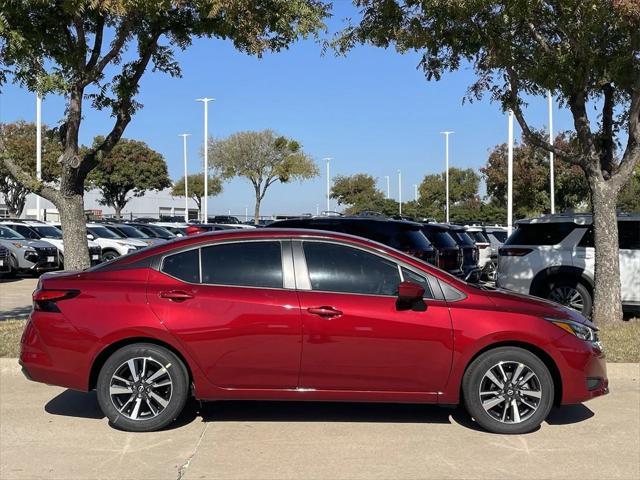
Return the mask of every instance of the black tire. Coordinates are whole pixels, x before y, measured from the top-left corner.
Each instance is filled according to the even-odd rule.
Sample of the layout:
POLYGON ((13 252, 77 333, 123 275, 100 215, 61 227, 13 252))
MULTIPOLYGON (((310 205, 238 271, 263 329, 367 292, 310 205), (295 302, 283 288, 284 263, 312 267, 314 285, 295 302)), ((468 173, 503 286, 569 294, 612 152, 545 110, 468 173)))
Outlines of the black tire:
POLYGON ((584 284, 577 280, 565 279, 561 279, 556 281, 552 281, 547 291, 546 298, 566 306, 580 312, 584 317, 590 317, 592 312, 593 302, 592 296, 590 291, 584 284), (574 295, 578 295, 582 308, 577 308, 571 305, 571 299, 574 295))
POLYGON ((109 357, 100 370, 96 386, 98 402, 102 411, 114 427, 127 431, 142 432, 154 431, 167 426, 181 413, 188 398, 189 377, 185 365, 172 351, 158 345, 145 343, 137 343, 123 347, 115 352, 109 357), (143 375, 139 375, 139 382, 133 382, 133 375, 127 376, 119 372, 131 372, 128 361, 133 361, 138 374, 148 368, 147 380, 163 368, 154 369, 154 366, 164 367, 165 371, 160 373, 158 384, 170 381, 170 386, 159 387, 154 391, 150 384, 140 381, 143 375), (112 381, 115 387, 119 386, 138 392, 138 387, 143 386, 141 393, 124 393, 114 395, 110 393, 112 381), (128 384, 112 378, 118 372, 118 377, 128 380, 128 384), (164 406, 155 400, 159 394, 166 405, 164 406), (123 409, 116 407, 116 403, 120 406, 125 405, 123 409), (145 365, 137 370, 143 361, 145 365), (144 386, 148 387, 145 393, 144 386))
POLYGON ((111 250, 106 250, 102 255, 103 262, 106 262, 114 259, 119 257, 120 255, 117 251, 111 250))
POLYGON ((468 412, 482 428, 494 433, 505 434, 521 434, 533 431, 545 420, 553 404, 554 398, 554 384, 549 370, 539 357, 528 351, 517 347, 499 347, 481 354, 470 364, 463 378, 462 388, 465 406, 468 412), (500 366, 506 372, 508 381, 503 383, 503 391, 495 383, 496 392, 505 392, 498 395, 481 395, 481 387, 486 390, 486 383, 493 384, 486 375, 493 368, 500 366), (529 370, 522 370, 518 378, 526 377, 531 370, 535 375, 521 389, 509 387, 511 378, 517 371, 518 365, 523 365, 529 370), (499 396, 510 400, 504 400, 488 411, 483 406, 483 400, 487 405, 491 399, 499 400, 499 396), (539 400, 528 396, 536 392, 539 387, 540 396, 539 400), (522 400, 537 408, 529 408, 522 400), (516 421, 522 412, 522 421, 516 421), (498 419, 501 411, 504 417, 498 419), (508 370, 512 366, 516 371, 508 370), (514 409, 518 411, 516 417, 514 409))

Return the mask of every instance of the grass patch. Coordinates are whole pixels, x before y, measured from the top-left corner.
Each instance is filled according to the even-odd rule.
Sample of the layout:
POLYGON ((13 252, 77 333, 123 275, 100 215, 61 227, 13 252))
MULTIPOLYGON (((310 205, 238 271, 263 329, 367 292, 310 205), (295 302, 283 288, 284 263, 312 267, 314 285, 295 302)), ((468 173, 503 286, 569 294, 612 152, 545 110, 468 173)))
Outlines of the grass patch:
MULTIPOLYGON (((600 327, 599 335, 604 346, 608 362, 621 362, 640 363, 640 318, 636 318, 628 321, 606 324, 600 327)), ((0 321, 0 357, 17 357, 19 353, 19 344, 25 322, 25 320, 9 320, 5 321, 0 321)))
POLYGON ((7 320, 5 321, 0 321, 0 357, 12 357, 10 358, 18 357, 20 346, 20 340, 26 320, 7 320))
POLYGON ((599 336, 606 353, 607 362, 625 362, 636 363, 640 362, 640 318, 636 318, 628 321, 620 322, 616 322, 599 326, 599 336))

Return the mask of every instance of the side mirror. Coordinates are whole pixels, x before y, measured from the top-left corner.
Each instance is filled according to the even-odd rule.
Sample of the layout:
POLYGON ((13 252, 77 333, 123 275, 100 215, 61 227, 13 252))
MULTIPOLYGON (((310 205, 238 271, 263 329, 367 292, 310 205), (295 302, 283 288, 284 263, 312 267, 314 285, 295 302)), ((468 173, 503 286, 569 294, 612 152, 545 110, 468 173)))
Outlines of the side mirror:
POLYGON ((423 296, 425 292, 424 288, 420 285, 416 283, 408 281, 404 281, 399 284, 398 289, 398 295, 396 305, 397 310, 404 310, 425 311, 427 307, 423 300, 423 296))
POLYGON ((90 240, 94 240, 96 238, 91 234, 87 234, 87 238, 90 240))

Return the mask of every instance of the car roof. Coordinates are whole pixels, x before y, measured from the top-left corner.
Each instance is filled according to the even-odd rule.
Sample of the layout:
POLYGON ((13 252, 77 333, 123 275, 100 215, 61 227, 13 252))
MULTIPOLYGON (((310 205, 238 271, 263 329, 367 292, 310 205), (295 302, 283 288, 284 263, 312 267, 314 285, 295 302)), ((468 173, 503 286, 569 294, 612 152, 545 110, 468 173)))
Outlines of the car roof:
MULTIPOLYGON (((592 222, 592 214, 588 213, 564 213, 560 214, 550 214, 538 217, 518 220, 516 223, 517 225, 528 224, 568 223, 574 223, 578 225, 590 225, 592 222)), ((640 221, 640 213, 618 213, 617 216, 618 221, 640 221)))
POLYGON ((278 220, 274 222, 276 224, 283 223, 305 223, 309 224, 327 222, 356 222, 364 224, 373 224, 380 225, 385 224, 389 225, 409 226, 421 229, 422 225, 421 223, 404 220, 399 220, 391 218, 348 216, 318 216, 316 217, 310 217, 278 220))

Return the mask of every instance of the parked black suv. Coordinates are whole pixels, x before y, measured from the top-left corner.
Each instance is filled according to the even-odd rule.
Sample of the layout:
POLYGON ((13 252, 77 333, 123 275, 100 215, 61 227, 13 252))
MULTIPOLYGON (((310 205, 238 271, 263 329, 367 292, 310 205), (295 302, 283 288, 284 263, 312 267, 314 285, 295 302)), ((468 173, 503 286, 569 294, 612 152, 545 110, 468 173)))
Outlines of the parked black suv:
POLYGON ((160 226, 146 223, 128 222, 126 224, 134 227, 143 233, 152 238, 158 238, 166 240, 170 240, 176 238, 176 235, 165 227, 160 226))
POLYGON ((270 228, 297 228, 323 230, 350 234, 379 242, 416 257, 437 266, 436 251, 422 231, 422 225, 418 223, 385 219, 381 219, 354 217, 311 217, 278 221, 269 225, 270 228))
POLYGON ((462 269, 463 258, 463 254, 462 250, 452 236, 450 235, 448 226, 432 223, 427 223, 422 226, 422 231, 437 251, 437 266, 451 274, 459 277, 463 277, 464 273, 462 269))

